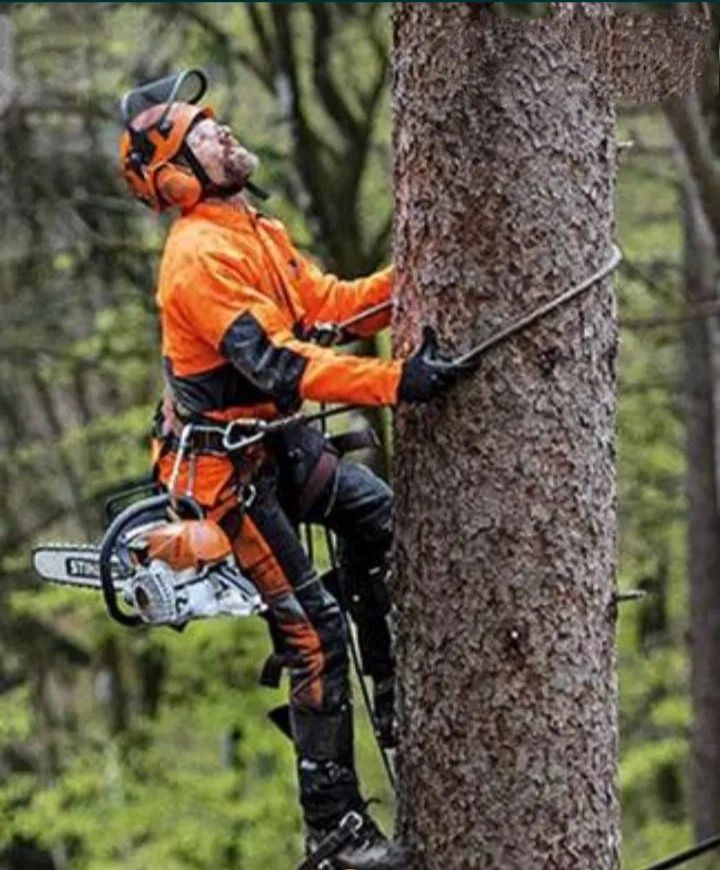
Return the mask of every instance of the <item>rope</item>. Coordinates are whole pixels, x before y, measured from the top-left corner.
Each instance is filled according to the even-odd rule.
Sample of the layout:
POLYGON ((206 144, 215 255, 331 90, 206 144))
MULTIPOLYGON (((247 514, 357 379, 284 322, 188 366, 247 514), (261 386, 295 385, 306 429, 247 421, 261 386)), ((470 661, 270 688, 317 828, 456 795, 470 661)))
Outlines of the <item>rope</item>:
POLYGON ((452 361, 456 364, 461 366, 475 363, 492 348, 498 345, 575 298, 592 287, 615 270, 622 260, 622 254, 617 245, 613 244, 611 256, 605 265, 600 268, 586 279, 553 299, 514 321, 452 361))
POLYGON ((393 306, 393 301, 386 301, 373 306, 336 324, 337 328, 341 331, 347 329, 357 324, 378 314, 385 312, 393 306))
POLYGON ((645 870, 670 870, 714 849, 720 847, 720 834, 701 842, 686 850, 664 859, 643 869, 645 870))
MULTIPOLYGON (((598 282, 614 271, 623 259, 622 253, 617 245, 613 243, 610 257, 606 263, 586 279, 525 315, 520 317, 452 361, 460 367, 472 364, 491 349, 515 335, 591 288, 598 282)), ((336 324, 338 331, 342 331, 392 307, 392 302, 388 301, 371 307, 362 312, 336 324)), ((341 413, 338 409, 335 413, 341 413)))

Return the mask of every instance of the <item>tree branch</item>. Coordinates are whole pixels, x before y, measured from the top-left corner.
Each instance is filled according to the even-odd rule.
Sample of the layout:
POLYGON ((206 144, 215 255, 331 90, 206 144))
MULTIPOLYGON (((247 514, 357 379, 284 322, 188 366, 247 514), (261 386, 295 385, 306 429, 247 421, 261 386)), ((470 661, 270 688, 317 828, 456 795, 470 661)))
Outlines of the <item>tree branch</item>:
POLYGON ((330 13, 326 5, 320 4, 309 4, 314 26, 313 51, 313 79, 315 87, 323 101, 326 111, 346 134, 351 142, 361 135, 361 122, 355 116, 333 81, 330 73, 328 48, 333 34, 333 27, 330 13))
POLYGON ((694 96, 686 100, 676 100, 665 104, 665 112, 678 144, 685 154, 689 167, 700 193, 703 206, 716 238, 720 240, 720 164, 715 156, 697 97, 694 96))
MULTIPOLYGON (((226 31, 210 16, 205 14, 198 9, 198 4, 177 3, 168 5, 162 9, 171 17, 177 17, 181 16, 198 25, 224 50, 227 55, 240 63, 253 73, 269 92, 273 92, 273 83, 272 70, 262 66, 252 55, 237 44, 230 34, 226 31)), ((260 56, 268 57, 268 53, 262 52, 260 56)))
POLYGON ((243 4, 263 56, 267 58, 271 65, 274 61, 274 52, 266 26, 258 9, 256 3, 243 4))

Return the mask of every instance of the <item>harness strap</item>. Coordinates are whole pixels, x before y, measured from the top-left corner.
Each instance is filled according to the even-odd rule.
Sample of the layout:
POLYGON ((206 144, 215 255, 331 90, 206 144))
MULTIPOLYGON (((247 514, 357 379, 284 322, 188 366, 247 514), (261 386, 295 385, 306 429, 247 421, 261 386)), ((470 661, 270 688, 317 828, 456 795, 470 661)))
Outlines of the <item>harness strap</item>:
POLYGON ((326 449, 320 455, 303 488, 298 497, 298 509, 300 517, 304 517, 325 489, 335 473, 339 463, 339 456, 337 452, 331 449, 326 449))
POLYGON ((340 457, 349 452, 361 449, 377 448, 379 443, 376 433, 370 427, 362 430, 352 431, 332 436, 327 439, 327 448, 323 450, 308 477, 297 499, 298 512, 301 518, 305 516, 325 490, 336 472, 340 457))
POLYGON ((334 435, 328 438, 330 444, 341 456, 354 451, 365 449, 375 449, 381 447, 377 434, 374 429, 368 427, 361 430, 356 430, 334 435))
POLYGON ((281 653, 275 651, 268 656, 262 668, 258 681, 259 685, 269 688, 279 688, 282 679, 283 669, 287 666, 286 657, 281 653))

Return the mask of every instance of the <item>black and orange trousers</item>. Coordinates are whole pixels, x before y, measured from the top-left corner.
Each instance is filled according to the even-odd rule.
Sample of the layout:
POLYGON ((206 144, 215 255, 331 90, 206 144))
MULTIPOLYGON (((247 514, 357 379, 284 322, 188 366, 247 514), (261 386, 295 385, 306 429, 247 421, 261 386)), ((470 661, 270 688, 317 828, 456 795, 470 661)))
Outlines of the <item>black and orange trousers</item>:
POLYGON ((387 618, 389 599, 385 585, 387 558, 392 539, 392 498, 390 488, 367 467, 345 460, 339 462, 324 488, 302 516, 293 515, 292 481, 284 473, 281 465, 269 460, 254 479, 255 496, 244 511, 233 541, 236 558, 243 572, 255 583, 268 606, 274 633, 280 638, 290 679, 290 726, 298 760, 301 804, 308 824, 322 827, 362 804, 354 767, 352 716, 346 620, 338 600, 322 582, 298 537, 297 524, 300 520, 326 526, 338 535, 340 581, 357 627, 364 671, 378 682, 393 675, 393 663, 387 618))

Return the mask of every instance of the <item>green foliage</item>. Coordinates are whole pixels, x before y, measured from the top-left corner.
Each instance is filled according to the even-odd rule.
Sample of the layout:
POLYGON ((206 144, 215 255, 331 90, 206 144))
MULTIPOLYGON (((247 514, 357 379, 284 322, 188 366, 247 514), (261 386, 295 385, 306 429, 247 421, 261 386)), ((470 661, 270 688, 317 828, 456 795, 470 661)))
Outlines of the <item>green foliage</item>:
POLYGON ((618 582, 621 589, 640 588, 649 593, 643 602, 621 604, 618 634, 620 685, 621 762, 620 777, 623 815, 624 866, 641 866, 681 848, 692 840, 688 811, 687 771, 691 714, 688 692, 688 656, 685 641, 687 606, 685 467, 685 421, 681 398, 682 358, 682 324, 671 320, 682 316, 681 272, 683 238, 679 217, 679 191, 670 149, 670 137, 660 112, 620 118, 618 139, 636 139, 648 154, 630 152, 621 165, 617 188, 618 235, 627 260, 617 283, 622 330, 619 365, 618 472, 620 533, 618 582), (652 328, 657 318, 672 322, 652 328))
MULTIPOLYGON (((269 649, 264 623, 245 620, 195 624, 181 634, 163 630, 128 632, 109 622, 98 595, 40 587, 28 570, 28 548, 39 539, 94 540, 101 531, 103 497, 119 482, 146 475, 149 469, 149 425, 162 380, 153 286, 167 224, 127 198, 116 169, 117 100, 132 83, 196 64, 209 69, 215 109, 263 159, 258 182, 275 192, 270 209, 287 223, 299 241, 345 273, 367 271, 387 257, 389 229, 389 102, 385 78, 389 32, 386 9, 379 5, 321 10, 259 7, 257 20, 246 4, 13 4, 8 10, 17 29, 15 70, 22 96, 3 117, 1 184, 10 207, 4 211, 0 262, 0 530, 0 869, 33 863, 65 870, 131 870, 201 868, 256 870, 293 867, 302 847, 292 746, 266 719, 267 711, 285 701, 286 689, 272 693, 257 686, 257 673, 269 649), (259 43, 289 26, 310 145, 293 139, 294 122, 278 98, 277 51, 259 43), (325 63, 313 39, 322 28, 328 45, 327 70, 368 141, 362 146, 320 92, 315 68, 325 63), (308 206, 307 181, 318 164, 323 168, 323 187, 308 206)), ((367 727, 359 710, 359 750, 367 793, 386 801, 378 815, 389 822, 389 792, 367 727)))

